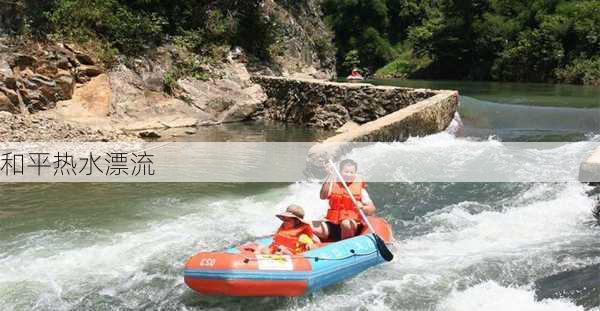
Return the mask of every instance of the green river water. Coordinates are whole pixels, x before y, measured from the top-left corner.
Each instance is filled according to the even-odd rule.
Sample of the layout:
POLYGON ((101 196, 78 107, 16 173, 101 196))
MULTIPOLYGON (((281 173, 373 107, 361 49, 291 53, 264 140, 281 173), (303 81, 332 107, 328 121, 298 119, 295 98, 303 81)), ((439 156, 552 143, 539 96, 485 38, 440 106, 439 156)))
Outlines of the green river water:
MULTIPOLYGON (((370 269, 351 280, 299 298, 236 298, 203 296, 192 292, 183 282, 182 269, 188 257, 199 251, 219 249, 268 234, 277 228, 278 220, 272 216, 293 201, 305 205, 309 215, 321 215, 327 203, 318 199, 318 183, 223 183, 1 184, 0 189, 0 310, 11 310, 400 310, 568 310, 599 309, 596 297, 572 295, 559 299, 535 300, 534 281, 559 272, 600 263, 600 229, 594 226, 590 214, 594 202, 586 193, 591 187, 575 182, 563 183, 372 183, 369 188, 378 210, 393 226, 397 252, 395 261, 370 269)), ((549 150, 548 167, 574 166, 591 151, 588 142, 600 142, 600 88, 535 84, 509 84, 444 81, 375 81, 381 83, 412 87, 458 89, 461 95, 460 115, 465 127, 456 136, 446 133, 411 139, 404 152, 419 154, 425 151, 458 154, 466 158, 482 154, 503 157, 502 141, 567 141, 567 146, 549 150)), ((227 125, 202 129, 195 135, 184 138, 193 141, 312 141, 330 134, 275 124, 252 123, 227 125)), ((375 152, 394 165, 393 151, 376 145, 362 154, 355 154, 359 163, 369 160, 368 154, 375 152)))

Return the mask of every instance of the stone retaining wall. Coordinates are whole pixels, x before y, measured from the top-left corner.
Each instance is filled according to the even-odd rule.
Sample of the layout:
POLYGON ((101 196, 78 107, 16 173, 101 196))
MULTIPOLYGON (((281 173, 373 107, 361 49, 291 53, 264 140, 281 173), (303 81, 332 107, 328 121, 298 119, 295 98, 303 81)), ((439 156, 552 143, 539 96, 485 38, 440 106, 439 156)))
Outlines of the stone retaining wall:
POLYGON ((340 83, 309 79, 292 79, 280 77, 264 76, 252 77, 252 81, 261 85, 267 94, 268 99, 264 104, 263 114, 265 118, 273 120, 329 129, 337 129, 349 121, 353 121, 359 124, 363 124, 372 121, 437 94, 431 90, 423 90, 385 86, 375 86, 364 83, 340 83))

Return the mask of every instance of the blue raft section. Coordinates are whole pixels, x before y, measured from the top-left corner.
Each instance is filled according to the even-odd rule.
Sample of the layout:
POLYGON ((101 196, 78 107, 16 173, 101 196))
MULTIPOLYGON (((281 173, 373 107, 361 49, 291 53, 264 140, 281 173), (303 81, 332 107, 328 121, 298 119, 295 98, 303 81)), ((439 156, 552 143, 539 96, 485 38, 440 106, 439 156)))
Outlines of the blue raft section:
MULTIPOLYGON (((377 250, 374 237, 370 234, 333 243, 320 248, 303 253, 303 257, 309 261, 312 271, 302 272, 289 271, 287 272, 266 273, 256 276, 257 278, 274 280, 274 278, 279 279, 297 280, 300 279, 307 281, 307 291, 310 292, 341 282, 352 277, 369 268, 379 264, 385 262, 377 250)), ((272 241, 272 237, 259 240, 260 245, 270 245, 272 241)), ((239 252, 239 250, 232 248, 227 252, 239 252)), ((231 271, 227 274, 231 273, 235 274, 235 271, 231 271)))

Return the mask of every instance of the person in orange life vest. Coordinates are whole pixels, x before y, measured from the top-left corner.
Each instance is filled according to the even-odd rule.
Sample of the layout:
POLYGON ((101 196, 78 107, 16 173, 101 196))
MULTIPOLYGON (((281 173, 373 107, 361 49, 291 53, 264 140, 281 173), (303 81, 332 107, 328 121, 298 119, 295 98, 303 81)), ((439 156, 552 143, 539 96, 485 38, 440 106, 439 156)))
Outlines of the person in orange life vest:
POLYGON ((323 183, 320 193, 320 198, 329 202, 329 208, 326 217, 326 221, 322 222, 320 227, 315 229, 315 233, 322 241, 327 239, 335 241, 342 239, 346 239, 357 235, 362 229, 362 220, 360 215, 356 208, 360 208, 364 211, 366 215, 373 215, 375 211, 375 207, 366 190, 366 184, 364 180, 357 175, 357 163, 350 159, 346 159, 340 162, 339 169, 340 173, 346 184, 351 191, 359 206, 355 206, 343 185, 338 179, 332 167, 327 167, 329 174, 323 183))
POLYGON ((304 220, 304 211, 302 207, 298 205, 293 204, 288 206, 285 212, 275 215, 283 221, 283 222, 273 237, 273 241, 269 247, 260 250, 261 253, 272 254, 292 255, 301 253, 311 249, 315 246, 315 243, 320 243, 319 239, 314 235, 313 230, 310 224, 304 220))

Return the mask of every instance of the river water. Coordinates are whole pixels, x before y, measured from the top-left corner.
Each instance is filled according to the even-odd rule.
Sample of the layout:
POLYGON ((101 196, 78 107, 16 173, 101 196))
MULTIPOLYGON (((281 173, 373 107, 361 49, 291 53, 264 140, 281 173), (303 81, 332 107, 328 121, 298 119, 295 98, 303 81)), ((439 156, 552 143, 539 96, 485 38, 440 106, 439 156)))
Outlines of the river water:
MULTIPOLYGON (((199 251, 219 249, 270 233, 278 227, 278 220, 272 216, 293 201, 304 205, 311 216, 316 217, 324 212, 327 203, 318 199, 318 183, 300 182, 293 184, 224 184, 210 183, 188 184, 5 184, 0 187, 0 304, 2 310, 154 310, 310 310, 314 309, 365 310, 584 310, 578 297, 536 301, 533 285, 536 280, 563 271, 600 263, 600 228, 594 227, 590 212, 595 202, 585 194, 590 188, 579 183, 372 183, 369 191, 382 215, 393 225, 397 255, 393 262, 381 265, 339 285, 299 298, 235 298, 202 296, 190 291, 183 282, 182 267, 188 257, 199 251)), ((569 141, 567 146, 545 151, 557 159, 556 166, 559 170, 563 154, 583 158, 590 150, 587 141, 600 141, 600 89, 574 86, 415 81, 394 81, 396 85, 459 89, 461 93, 461 112, 464 128, 459 137, 446 133, 410 139, 404 152, 419 155, 429 151, 468 154, 494 152, 503 141, 569 141)), ((210 128, 188 139, 201 140, 303 141, 318 139, 327 134, 273 124, 240 124, 210 128)), ((383 159, 390 148, 375 145, 353 155, 365 162, 372 153, 383 159)))

